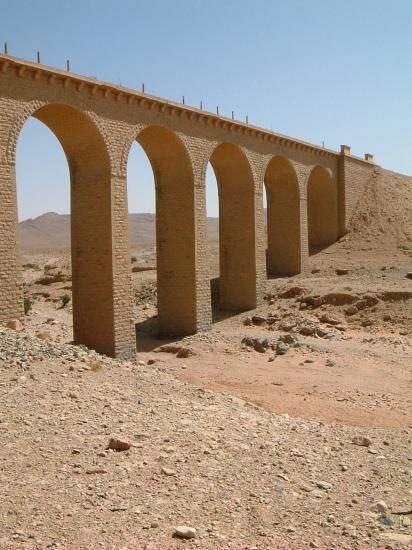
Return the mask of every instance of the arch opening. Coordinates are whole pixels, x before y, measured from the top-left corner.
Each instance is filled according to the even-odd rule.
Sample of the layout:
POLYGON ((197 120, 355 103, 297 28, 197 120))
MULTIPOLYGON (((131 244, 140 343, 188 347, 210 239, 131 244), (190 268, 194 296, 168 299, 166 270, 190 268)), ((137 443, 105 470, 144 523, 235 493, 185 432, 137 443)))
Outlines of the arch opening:
POLYGON ((136 137, 136 141, 144 152, 152 168, 155 193, 155 231, 156 251, 151 254, 156 256, 157 302, 158 328, 161 334, 179 336, 195 332, 197 322, 196 299, 195 236, 194 181, 190 160, 184 144, 174 132, 161 126, 149 126, 141 131, 136 137))
POLYGON ((266 169, 264 181, 266 191, 267 213, 267 247, 266 260, 268 276, 278 275, 283 276, 296 274, 301 272, 301 242, 300 219, 300 194, 298 180, 294 168, 286 158, 276 155, 269 163, 266 169))
POLYGON ((315 166, 312 170, 309 177, 307 188, 308 233, 309 253, 314 254, 322 249, 335 242, 338 237, 338 218, 337 189, 328 170, 320 166, 315 166))
POLYGON ((248 160, 239 147, 228 143, 221 143, 213 152, 209 160, 216 178, 218 194, 219 228, 219 280, 218 291, 220 308, 224 310, 239 311, 256 308, 255 205, 255 197, 252 172, 248 160))
MULTIPOLYGON (((104 140, 96 126, 86 114, 70 106, 63 104, 47 104, 30 115, 48 127, 60 143, 67 161, 70 183, 70 213, 71 285, 73 320, 73 341, 109 355, 116 355, 114 318, 111 213, 111 178, 110 161, 104 140)), ((54 190, 57 200, 62 202, 62 209, 68 212, 67 196, 57 198, 57 184, 54 190)), ((70 292, 70 284, 66 284, 65 293, 70 292)))

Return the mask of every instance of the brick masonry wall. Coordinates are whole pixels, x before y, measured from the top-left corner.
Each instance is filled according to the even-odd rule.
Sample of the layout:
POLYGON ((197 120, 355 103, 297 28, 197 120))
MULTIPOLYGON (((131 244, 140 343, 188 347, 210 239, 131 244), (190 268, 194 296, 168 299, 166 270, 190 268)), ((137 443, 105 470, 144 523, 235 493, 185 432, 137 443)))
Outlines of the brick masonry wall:
MULTIPOLYGON (((301 271, 306 271, 308 255, 307 186, 314 167, 320 166, 327 170, 334 187, 342 231, 373 165, 295 140, 207 113, 90 79, 0 55, 0 321, 22 316, 22 302, 16 258, 16 237, 17 219, 15 177, 15 151, 20 129, 31 115, 42 119, 62 139, 71 168, 73 206, 87 203, 94 214, 88 218, 79 205, 74 220, 73 252, 76 290, 80 297, 74 317, 76 339, 108 354, 125 357, 134 354, 135 348, 129 251, 127 240, 127 160, 134 140, 139 141, 146 151, 154 169, 157 199, 159 316, 165 332, 180 334, 208 329, 211 325, 210 286, 207 252, 205 182, 207 163, 214 158, 221 191, 221 216, 227 235, 222 239, 226 256, 230 258, 221 275, 232 281, 238 269, 241 293, 230 295, 234 308, 254 307, 263 300, 266 283, 266 245, 262 199, 267 166, 276 155, 288 160, 295 173, 299 189, 299 262, 301 271), (95 243, 89 266, 75 259, 85 257, 91 235, 95 243), (244 160, 244 170, 238 174, 233 166, 233 154, 244 160), (88 304, 96 312, 92 319, 85 314, 88 304), (67 117, 67 105, 78 118, 67 117), (220 154, 213 154, 222 143, 231 145, 219 148, 220 154), (241 241, 248 243, 246 256, 241 241), (249 173, 249 183, 245 183, 244 173, 249 173), (83 239, 87 246, 80 247, 83 239)), ((285 240, 290 239, 285 226, 285 240)))
POLYGON ((351 218, 352 213, 357 203, 361 196, 365 186, 370 180, 375 168, 375 164, 362 162, 354 158, 342 155, 339 164, 340 181, 341 181, 339 198, 340 230, 340 235, 344 234, 351 218))

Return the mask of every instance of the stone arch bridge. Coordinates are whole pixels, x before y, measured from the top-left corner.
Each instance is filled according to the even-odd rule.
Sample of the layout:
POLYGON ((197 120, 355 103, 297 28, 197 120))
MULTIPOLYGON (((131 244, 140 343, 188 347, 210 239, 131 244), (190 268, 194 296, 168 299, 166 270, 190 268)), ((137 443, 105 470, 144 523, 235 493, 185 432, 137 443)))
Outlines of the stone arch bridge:
POLYGON ((165 334, 183 335, 210 328, 212 320, 206 230, 205 179, 207 163, 211 161, 218 183, 220 220, 220 299, 222 308, 237 311, 255 308, 263 300, 267 273, 287 275, 306 271, 310 246, 326 246, 342 236, 360 192, 374 170, 372 155, 360 159, 351 155, 349 147, 343 145, 340 153, 194 108, 114 85, 7 56, 0 56, 0 322, 23 317, 22 293, 16 251, 17 217, 15 164, 17 139, 28 117, 35 117, 48 126, 59 139, 68 160, 71 182, 71 232, 74 340, 103 353, 118 357, 131 357, 136 351, 136 341, 133 317, 130 257, 128 247, 127 166, 129 151, 135 139, 140 143, 150 160, 155 177, 159 324, 165 334), (268 242, 267 251, 262 197, 265 184, 267 192, 268 242))

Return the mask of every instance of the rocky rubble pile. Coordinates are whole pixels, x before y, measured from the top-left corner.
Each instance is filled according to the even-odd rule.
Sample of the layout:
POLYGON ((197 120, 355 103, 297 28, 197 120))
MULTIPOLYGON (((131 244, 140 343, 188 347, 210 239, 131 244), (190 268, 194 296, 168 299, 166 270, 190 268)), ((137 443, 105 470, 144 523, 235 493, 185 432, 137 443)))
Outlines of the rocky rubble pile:
POLYGON ((241 342, 244 347, 251 348, 260 353, 264 353, 269 350, 274 351, 278 355, 285 355, 291 346, 292 347, 297 348, 302 347, 302 344, 297 336, 289 334, 285 335, 282 335, 278 337, 262 338, 250 336, 244 337, 241 342))
POLYGON ((38 338, 33 338, 22 332, 13 331, 5 328, 0 328, 0 365, 3 367, 15 366, 24 369, 30 367, 33 362, 40 362, 52 359, 58 359, 62 364, 74 362, 78 361, 85 362, 99 361, 103 364, 112 364, 113 360, 83 346, 78 346, 66 344, 51 343, 45 340, 38 338))

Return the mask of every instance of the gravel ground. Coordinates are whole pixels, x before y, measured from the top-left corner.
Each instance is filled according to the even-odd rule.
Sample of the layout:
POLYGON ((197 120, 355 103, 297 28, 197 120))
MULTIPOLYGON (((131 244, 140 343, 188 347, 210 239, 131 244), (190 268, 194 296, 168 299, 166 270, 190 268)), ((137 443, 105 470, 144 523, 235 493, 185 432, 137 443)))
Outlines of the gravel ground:
POLYGON ((0 331, 0 355, 1 373, 0 428, 3 438, 0 459, 0 548, 144 548, 148 549, 177 548, 189 545, 201 548, 326 548, 330 549, 412 547, 411 515, 412 489, 412 456, 410 428, 396 431, 334 426, 323 422, 294 419, 286 415, 276 416, 238 398, 222 395, 178 381, 167 371, 168 354, 152 354, 154 365, 115 361, 73 346, 48 342, 6 329, 0 331), (183 525, 196 529, 196 536, 188 542, 173 537, 176 528, 183 525), (131 444, 129 450, 115 451, 107 448, 111 437, 131 444), (353 443, 357 435, 366 446, 353 443))

